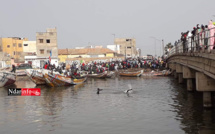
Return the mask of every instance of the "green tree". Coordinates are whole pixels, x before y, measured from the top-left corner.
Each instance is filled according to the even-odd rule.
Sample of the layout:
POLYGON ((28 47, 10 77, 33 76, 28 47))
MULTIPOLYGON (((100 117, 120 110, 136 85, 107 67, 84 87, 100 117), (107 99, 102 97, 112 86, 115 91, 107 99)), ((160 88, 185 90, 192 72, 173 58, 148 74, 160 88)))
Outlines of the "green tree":
POLYGON ((169 49, 173 48, 173 44, 172 46, 171 42, 167 44, 166 43, 165 50, 165 54, 166 54, 171 50, 169 49))

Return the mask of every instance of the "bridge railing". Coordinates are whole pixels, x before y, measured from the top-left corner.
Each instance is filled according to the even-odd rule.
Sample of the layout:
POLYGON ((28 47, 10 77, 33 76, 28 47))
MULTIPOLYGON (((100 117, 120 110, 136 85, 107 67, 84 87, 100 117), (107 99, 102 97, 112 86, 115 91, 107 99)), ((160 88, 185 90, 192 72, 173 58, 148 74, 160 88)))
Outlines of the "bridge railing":
POLYGON ((185 53, 190 53, 199 52, 203 50, 207 51, 209 52, 215 48, 215 28, 211 28, 213 29, 207 29, 203 31, 201 31, 199 30, 197 34, 194 36, 192 36, 188 35, 188 36, 185 40, 181 41, 181 40, 175 45, 171 49, 168 53, 167 55, 168 57, 174 54, 185 53))

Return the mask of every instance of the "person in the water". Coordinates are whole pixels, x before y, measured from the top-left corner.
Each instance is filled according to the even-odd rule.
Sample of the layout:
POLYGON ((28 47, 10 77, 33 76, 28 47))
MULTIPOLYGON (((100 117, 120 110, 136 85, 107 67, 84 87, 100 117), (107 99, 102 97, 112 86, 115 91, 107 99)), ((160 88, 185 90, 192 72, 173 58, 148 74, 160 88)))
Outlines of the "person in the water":
POLYGON ((102 89, 98 88, 97 89, 97 94, 100 94, 100 91, 102 91, 102 89))

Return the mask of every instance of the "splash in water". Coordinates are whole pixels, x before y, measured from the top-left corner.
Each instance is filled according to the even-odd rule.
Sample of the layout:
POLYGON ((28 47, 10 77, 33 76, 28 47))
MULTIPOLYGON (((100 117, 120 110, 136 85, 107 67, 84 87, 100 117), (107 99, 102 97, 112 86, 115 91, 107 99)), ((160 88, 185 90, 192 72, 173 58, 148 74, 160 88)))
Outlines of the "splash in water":
POLYGON ((129 89, 132 89, 132 85, 130 84, 128 84, 129 89))

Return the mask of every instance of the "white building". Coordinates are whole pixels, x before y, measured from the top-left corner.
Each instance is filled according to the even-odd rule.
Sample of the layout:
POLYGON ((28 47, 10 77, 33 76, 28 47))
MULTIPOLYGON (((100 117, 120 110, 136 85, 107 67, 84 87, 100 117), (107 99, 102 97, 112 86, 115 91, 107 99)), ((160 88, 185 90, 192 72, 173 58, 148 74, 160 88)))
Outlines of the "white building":
POLYGON ((120 52, 120 45, 107 45, 107 48, 110 49, 115 52, 119 54, 120 52))
POLYGON ((36 54, 37 51, 36 46, 36 41, 23 41, 23 52, 34 53, 36 54))
MULTIPOLYGON (((45 65, 46 61, 48 64, 49 58, 44 58, 36 56, 25 56, 25 63, 27 63, 31 64, 33 68, 41 68, 45 65)), ((51 61, 52 66, 54 63, 56 67, 57 65, 58 67, 58 59, 57 58, 53 58, 52 56, 51 61)))

